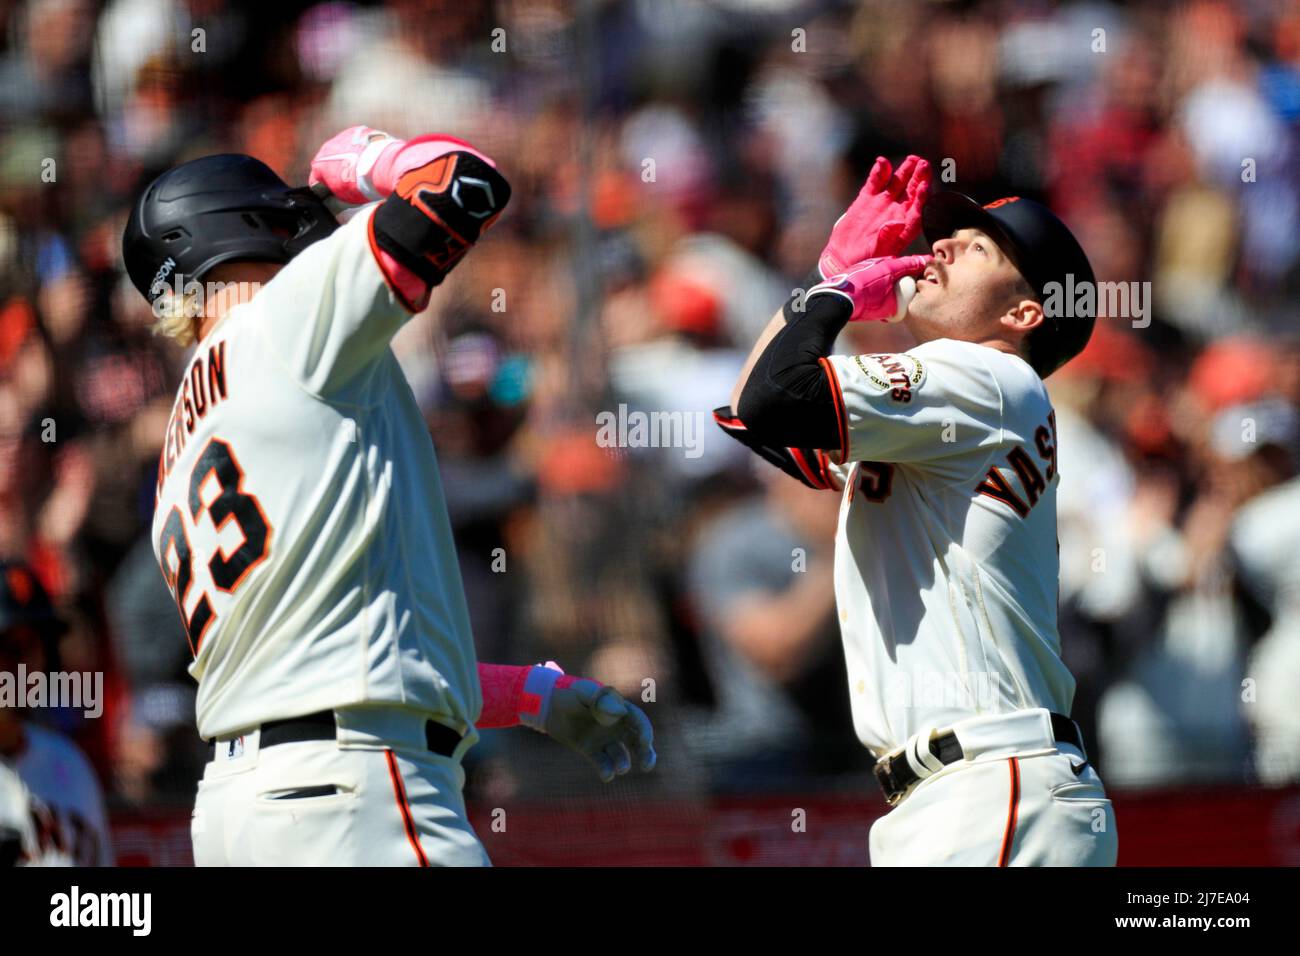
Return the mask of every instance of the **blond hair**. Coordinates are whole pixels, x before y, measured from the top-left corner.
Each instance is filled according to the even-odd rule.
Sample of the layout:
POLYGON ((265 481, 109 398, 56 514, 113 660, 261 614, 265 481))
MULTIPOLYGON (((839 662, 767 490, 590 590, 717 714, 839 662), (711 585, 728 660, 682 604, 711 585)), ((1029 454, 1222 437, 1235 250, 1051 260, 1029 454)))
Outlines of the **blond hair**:
MULTIPOLYGON (((227 309, 249 299, 261 289, 262 281, 236 278, 247 273, 249 264, 243 259, 220 264, 208 271, 204 283, 192 278, 178 292, 175 287, 165 288, 151 306, 155 321, 150 328, 153 334, 168 338, 182 346, 189 346, 197 343, 205 316, 216 318, 227 309)), ((269 264, 273 269, 273 275, 283 264, 269 264)))
POLYGON ((152 333, 169 339, 184 347, 194 344, 197 340, 198 318, 201 314, 201 307, 197 304, 201 301, 202 293, 197 291, 184 295, 178 295, 169 289, 152 303, 151 307, 155 320, 149 329, 152 333))

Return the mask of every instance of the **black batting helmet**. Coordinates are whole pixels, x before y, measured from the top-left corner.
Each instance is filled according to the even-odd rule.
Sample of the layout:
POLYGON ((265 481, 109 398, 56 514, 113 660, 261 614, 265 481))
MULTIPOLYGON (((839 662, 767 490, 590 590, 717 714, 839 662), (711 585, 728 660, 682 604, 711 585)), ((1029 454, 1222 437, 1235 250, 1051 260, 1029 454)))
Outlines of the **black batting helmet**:
POLYGON ((923 230, 930 243, 951 237, 956 230, 969 228, 981 230, 996 242, 1000 250, 1010 258, 1040 300, 1051 299, 1052 285, 1056 283, 1058 299, 1066 308, 1044 308, 1045 328, 1030 334, 1028 362, 1044 379, 1082 351, 1087 344, 1095 324, 1097 299, 1093 271, 1084 251, 1067 226, 1044 205, 1021 197, 1006 197, 983 206, 966 195, 946 191, 929 198, 923 211, 923 230), (1079 302, 1070 297, 1071 290, 1092 289, 1092 294, 1079 302))
POLYGON ((57 613, 47 592, 29 565, 20 561, 0 559, 0 653, 22 656, 26 640, 39 640, 45 649, 47 669, 53 670, 58 668, 58 639, 67 629, 67 624, 57 613))
POLYGON ((339 223, 309 188, 291 188, 266 165, 253 157, 239 154, 218 154, 183 163, 155 179, 134 204, 123 237, 123 256, 128 274, 136 288, 153 304, 179 275, 182 283, 198 279, 221 262, 235 259, 285 263, 310 244, 332 233, 339 223))

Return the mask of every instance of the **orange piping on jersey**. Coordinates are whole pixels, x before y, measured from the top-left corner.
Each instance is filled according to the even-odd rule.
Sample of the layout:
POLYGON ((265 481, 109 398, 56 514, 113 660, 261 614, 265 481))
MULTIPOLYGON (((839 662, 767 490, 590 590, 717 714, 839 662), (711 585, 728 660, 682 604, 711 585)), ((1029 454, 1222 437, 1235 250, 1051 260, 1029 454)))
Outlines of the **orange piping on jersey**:
POLYGON ((823 480, 821 480, 809 465, 801 449, 795 448, 790 448, 789 451, 796 465, 804 475, 807 480, 815 487, 821 489, 827 487, 823 480))
POLYGON ((1013 757, 1008 760, 1010 775, 1010 791, 1008 815, 998 862, 998 867, 1008 867, 1018 819, 1018 807, 1020 788, 1018 758, 1013 757))
POLYGON ((815 454, 819 472, 827 489, 837 491, 842 489, 837 486, 829 466, 830 462, 825 451, 818 449, 815 454))
POLYGON ((729 418, 719 415, 715 410, 714 415, 715 421, 722 426, 740 430, 748 430, 743 422, 737 417, 733 416, 729 418))
POLYGON ((819 359, 819 363, 823 368, 831 385, 833 402, 836 412, 838 432, 840 441, 839 449, 840 455, 838 460, 842 463, 847 459, 848 449, 847 413, 844 405, 844 401, 838 377, 828 359, 824 357, 819 359))
POLYGON ((402 818, 405 831, 409 841, 415 852, 420 867, 428 867, 429 863, 419 842, 399 770, 392 750, 385 750, 385 754, 398 808, 402 818))

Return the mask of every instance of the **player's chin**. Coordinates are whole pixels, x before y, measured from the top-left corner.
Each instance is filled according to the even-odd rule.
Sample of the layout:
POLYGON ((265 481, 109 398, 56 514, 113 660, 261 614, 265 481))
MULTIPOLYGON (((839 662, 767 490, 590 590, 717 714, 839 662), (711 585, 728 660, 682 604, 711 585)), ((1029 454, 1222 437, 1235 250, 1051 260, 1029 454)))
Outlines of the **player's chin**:
POLYGON ((942 324, 938 319, 936 311, 930 303, 919 302, 914 298, 900 323, 909 331, 918 344, 932 338, 943 336, 940 330, 942 324))
POLYGON ((945 287, 927 281, 918 283, 917 291, 909 303, 907 317, 933 323, 941 318, 947 298, 945 287))
POLYGON ((901 322, 909 325, 918 321, 926 321, 933 311, 931 304, 922 300, 919 292, 909 303, 901 322))

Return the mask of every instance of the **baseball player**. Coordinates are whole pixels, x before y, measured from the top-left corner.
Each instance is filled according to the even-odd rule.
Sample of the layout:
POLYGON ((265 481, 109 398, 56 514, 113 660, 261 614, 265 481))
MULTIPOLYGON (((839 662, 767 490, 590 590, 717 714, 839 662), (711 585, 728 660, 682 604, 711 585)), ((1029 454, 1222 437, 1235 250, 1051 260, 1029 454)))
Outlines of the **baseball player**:
POLYGON ((722 428, 809 486, 843 492, 835 549, 835 583, 856 733, 877 759, 876 772, 893 809, 870 829, 873 865, 1114 865, 1117 849, 1114 812, 1069 712, 1075 683, 1062 662, 1057 628, 1056 427, 1044 379, 1084 348, 1095 322, 1091 308, 1056 308, 1058 287, 1081 290, 1094 281, 1086 256, 1067 228, 1044 206, 1013 196, 983 206, 953 191, 929 198, 930 172, 926 161, 910 155, 896 171, 880 157, 858 197, 832 231, 806 296, 792 298, 761 335, 733 393, 731 405, 715 412, 722 428), (831 355, 832 344, 849 321, 903 321, 917 345, 898 354, 831 355), (899 256, 923 229, 934 255, 899 256))
POLYGON ((0 869, 31 865, 40 855, 34 822, 38 817, 38 806, 18 774, 4 762, 0 760, 0 869))
POLYGON ((655 763, 651 728, 645 715, 607 686, 565 675, 555 666, 478 665, 436 460, 426 424, 389 344, 392 337, 500 215, 511 189, 491 159, 462 141, 440 135, 401 140, 365 127, 353 127, 328 140, 313 159, 309 188, 291 189, 261 162, 243 155, 209 155, 160 175, 138 198, 125 229, 123 252, 130 279, 156 308, 164 332, 197 345, 176 397, 160 460, 153 538, 157 558, 177 600, 194 658, 198 728, 213 750, 198 791, 191 830, 198 865, 480 865, 487 858, 465 815, 461 758, 482 728, 524 724, 554 737, 594 762, 603 780, 655 763), (319 197, 360 208, 341 227, 319 197))
MULTIPOLYGON (((25 828, 15 825, 15 807, 22 807, 25 793, 30 835, 23 838, 20 860, 28 865, 112 866, 113 858, 102 792, 90 762, 72 740, 31 720, 24 708, 0 706, 0 768, 10 780, 0 786, 5 796, 0 801, 8 808, 0 813, 0 831, 7 831, 11 850, 0 850, 0 857, 13 851, 13 833, 24 834, 25 828)), ((57 639, 67 627, 55 612, 47 592, 29 566, 18 561, 0 561, 0 671, 9 675, 51 673, 59 669, 57 639)))

